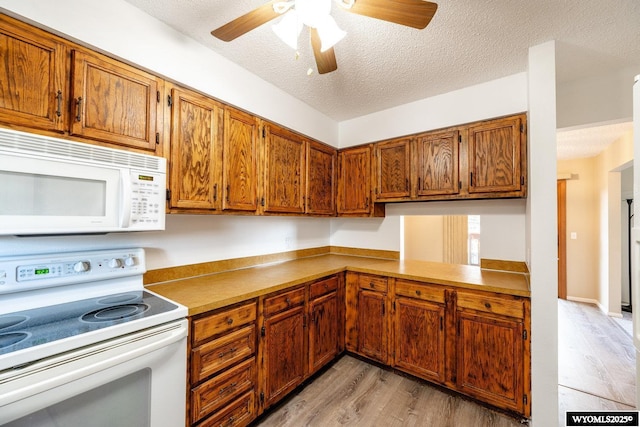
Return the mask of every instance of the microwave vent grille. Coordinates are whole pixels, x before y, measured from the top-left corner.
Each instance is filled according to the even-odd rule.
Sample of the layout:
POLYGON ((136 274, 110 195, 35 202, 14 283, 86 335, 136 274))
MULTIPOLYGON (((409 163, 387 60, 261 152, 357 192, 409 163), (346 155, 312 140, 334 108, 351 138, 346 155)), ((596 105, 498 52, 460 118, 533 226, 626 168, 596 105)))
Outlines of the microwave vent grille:
POLYGON ((78 161, 100 164, 108 164, 113 166, 164 172, 163 168, 164 164, 159 157, 103 147, 38 135, 0 129, 0 152, 7 150, 8 151, 33 155, 43 155, 63 159, 72 159, 78 161))

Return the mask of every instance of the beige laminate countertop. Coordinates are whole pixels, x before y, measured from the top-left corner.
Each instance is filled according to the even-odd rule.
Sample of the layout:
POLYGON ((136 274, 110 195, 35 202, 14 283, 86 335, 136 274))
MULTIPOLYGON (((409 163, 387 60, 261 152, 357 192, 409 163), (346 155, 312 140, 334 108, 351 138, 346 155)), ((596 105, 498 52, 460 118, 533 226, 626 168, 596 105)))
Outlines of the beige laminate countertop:
POLYGON ((150 290, 186 306, 191 316, 318 279, 347 270, 444 285, 529 297, 530 293, 527 275, 520 273, 514 273, 481 269, 473 266, 417 261, 385 260, 356 256, 327 254, 278 263, 182 279, 156 284, 148 284, 150 290))

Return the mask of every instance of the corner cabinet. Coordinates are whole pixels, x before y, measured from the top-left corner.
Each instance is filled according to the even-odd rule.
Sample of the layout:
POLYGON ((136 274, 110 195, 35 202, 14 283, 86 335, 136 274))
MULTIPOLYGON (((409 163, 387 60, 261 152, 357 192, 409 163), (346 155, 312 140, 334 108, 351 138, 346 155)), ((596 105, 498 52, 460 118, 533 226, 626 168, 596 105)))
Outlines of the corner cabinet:
POLYGON ((371 165, 372 149, 371 145, 367 145, 344 149, 339 151, 339 168, 337 200, 337 212, 338 216, 359 216, 363 217, 376 216, 384 216, 384 205, 374 205, 372 197, 372 182, 371 165))

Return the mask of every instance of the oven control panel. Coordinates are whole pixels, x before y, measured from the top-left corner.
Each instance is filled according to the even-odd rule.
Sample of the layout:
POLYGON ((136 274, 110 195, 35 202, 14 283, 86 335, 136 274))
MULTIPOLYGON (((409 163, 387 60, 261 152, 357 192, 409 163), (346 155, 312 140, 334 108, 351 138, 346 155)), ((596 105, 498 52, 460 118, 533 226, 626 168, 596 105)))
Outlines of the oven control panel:
POLYGON ((130 249, 99 251, 91 251, 33 256, 25 256, 0 258, 0 294, 12 292, 18 292, 33 289, 65 285, 70 284, 115 279, 128 276, 141 275, 146 271, 144 250, 140 248, 130 249))

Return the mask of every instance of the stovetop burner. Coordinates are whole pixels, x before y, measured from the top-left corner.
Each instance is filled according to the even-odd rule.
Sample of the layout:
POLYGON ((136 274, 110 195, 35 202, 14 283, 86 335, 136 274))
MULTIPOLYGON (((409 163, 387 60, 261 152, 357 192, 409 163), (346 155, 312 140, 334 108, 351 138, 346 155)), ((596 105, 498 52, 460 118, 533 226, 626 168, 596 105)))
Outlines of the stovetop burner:
POLYGON ((176 309, 177 305, 146 291, 133 291, 118 294, 87 299, 27 310, 4 315, 0 315, 0 355, 86 333, 142 319, 176 309))

